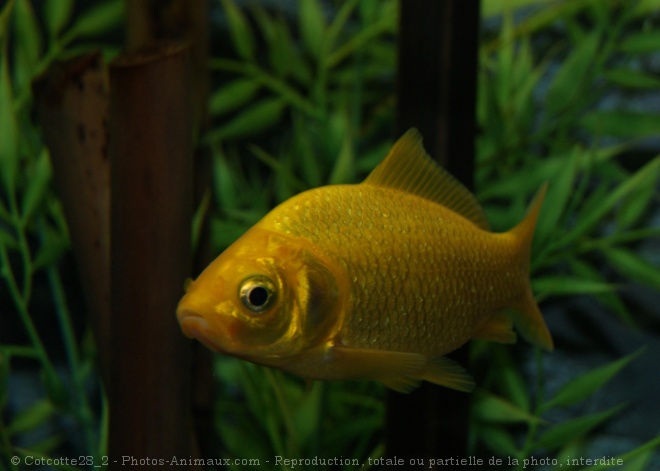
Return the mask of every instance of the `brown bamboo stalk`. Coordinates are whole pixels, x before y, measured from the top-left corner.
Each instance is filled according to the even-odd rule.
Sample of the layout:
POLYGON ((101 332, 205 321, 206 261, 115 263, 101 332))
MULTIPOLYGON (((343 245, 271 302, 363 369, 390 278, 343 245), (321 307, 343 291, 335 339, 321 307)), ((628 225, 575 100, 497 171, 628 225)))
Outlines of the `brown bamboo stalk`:
MULTIPOLYGON (((474 163, 475 115, 479 13, 479 0, 446 0, 433 2, 426 0, 404 0, 401 4, 399 48, 398 83, 397 136, 414 125, 422 132, 427 151, 468 187, 472 186, 474 163)), ((386 446, 388 455, 406 458, 427 458, 467 457, 469 395, 426 383, 411 395, 388 394, 386 426, 386 446)), ((467 361, 467 350, 463 348, 450 355, 464 365, 467 361)))
POLYGON ((194 450, 190 402, 190 343, 182 336, 173 314, 182 292, 184 279, 190 274, 190 229, 192 198, 192 132, 190 104, 189 50, 182 46, 161 44, 119 58, 110 65, 111 97, 110 101, 109 150, 112 173, 112 293, 113 339, 111 382, 108 387, 111 414, 109 444, 109 454, 112 461, 126 455, 139 460, 193 456, 194 450))
POLYGON ((110 243, 110 210, 109 206, 110 170, 106 154, 106 126, 108 107, 107 74, 100 53, 93 53, 64 63, 56 64, 34 83, 34 89, 40 123, 45 141, 50 151, 56 189, 61 200, 68 225, 87 309, 96 340, 101 374, 106 380, 109 369, 110 301, 110 269, 109 265, 110 243))

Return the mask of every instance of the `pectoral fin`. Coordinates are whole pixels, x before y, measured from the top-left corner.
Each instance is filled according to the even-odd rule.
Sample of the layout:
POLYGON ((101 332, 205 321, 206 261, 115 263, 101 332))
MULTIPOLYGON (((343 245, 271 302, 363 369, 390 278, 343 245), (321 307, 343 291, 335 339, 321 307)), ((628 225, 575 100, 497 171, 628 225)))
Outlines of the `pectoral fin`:
POLYGON ((347 377, 377 380, 385 378, 404 377, 417 375, 424 369, 427 359, 421 354, 405 352, 395 352, 383 350, 343 347, 334 346, 332 350, 331 358, 347 377))
POLYGON ((462 367, 450 359, 443 357, 428 358, 424 355, 415 353, 341 347, 334 347, 331 355, 332 361, 342 368, 345 377, 366 379, 380 381, 388 387, 399 392, 407 393, 413 390, 424 380, 453 389, 468 392, 474 390, 474 381, 462 367))

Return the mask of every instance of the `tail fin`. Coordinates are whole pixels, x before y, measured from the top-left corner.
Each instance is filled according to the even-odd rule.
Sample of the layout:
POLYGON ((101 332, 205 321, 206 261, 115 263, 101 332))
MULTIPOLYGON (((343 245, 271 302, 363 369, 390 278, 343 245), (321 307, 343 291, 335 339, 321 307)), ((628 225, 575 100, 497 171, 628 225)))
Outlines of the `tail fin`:
MULTIPOLYGON (((511 306, 515 311, 513 318, 514 323, 517 329, 525 339, 542 348, 549 351, 553 350, 553 341, 533 295, 529 282, 526 292, 517 305, 511 306)), ((509 232, 513 238, 518 241, 520 254, 525 264, 524 268, 526 277, 529 270, 530 255, 533 236, 538 217, 547 189, 547 184, 544 184, 538 191, 530 205, 526 217, 509 232)))

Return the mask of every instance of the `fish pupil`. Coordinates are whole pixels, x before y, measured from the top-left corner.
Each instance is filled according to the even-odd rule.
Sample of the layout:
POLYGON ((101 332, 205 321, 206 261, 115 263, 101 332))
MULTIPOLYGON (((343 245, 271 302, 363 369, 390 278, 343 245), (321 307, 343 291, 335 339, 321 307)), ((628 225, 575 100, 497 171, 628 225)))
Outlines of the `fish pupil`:
POLYGON ((249 303, 253 306, 259 308, 264 306, 268 301, 270 295, 268 289, 262 286, 258 286, 249 291, 248 298, 247 298, 249 303))

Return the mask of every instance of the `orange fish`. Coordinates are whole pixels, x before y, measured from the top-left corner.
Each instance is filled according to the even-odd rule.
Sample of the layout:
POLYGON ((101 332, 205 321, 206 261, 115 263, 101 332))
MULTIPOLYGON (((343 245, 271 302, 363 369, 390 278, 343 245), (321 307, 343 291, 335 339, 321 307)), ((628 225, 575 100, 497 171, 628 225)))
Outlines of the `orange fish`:
POLYGON ((376 380, 397 391, 408 392, 424 380, 458 390, 471 391, 475 384, 466 371, 445 355, 474 338, 509 343, 516 341, 513 325, 529 342, 551 351, 553 342, 531 291, 529 279, 530 246, 546 186, 542 186, 523 221, 506 233, 491 233, 484 213, 471 193, 430 159, 423 148, 420 134, 412 128, 396 142, 388 155, 361 184, 326 186, 306 191, 280 204, 213 261, 189 287, 176 312, 184 335, 198 340, 212 350, 316 380, 361 379, 376 380))

